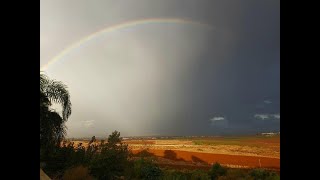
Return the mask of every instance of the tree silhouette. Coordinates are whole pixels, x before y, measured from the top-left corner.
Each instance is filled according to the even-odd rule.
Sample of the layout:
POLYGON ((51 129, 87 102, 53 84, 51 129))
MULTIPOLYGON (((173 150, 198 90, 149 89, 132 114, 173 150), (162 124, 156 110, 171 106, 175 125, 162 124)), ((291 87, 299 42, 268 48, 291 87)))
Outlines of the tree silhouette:
POLYGON ((54 146, 58 146, 65 135, 66 131, 66 127, 64 123, 66 122, 68 118, 71 114, 71 107, 70 96, 66 86, 61 82, 49 79, 46 75, 40 72, 40 152, 46 154, 54 146), (62 116, 56 111, 51 109, 50 107, 52 103, 56 103, 62 105, 62 116))
POLYGON ((89 145, 92 143, 96 142, 96 139, 94 135, 89 142, 89 145))
POLYGON ((40 74, 40 92, 41 96, 40 101, 44 99, 42 99, 45 95, 47 105, 51 106, 51 103, 57 103, 61 105, 62 105, 62 118, 65 122, 71 114, 71 104, 69 92, 67 90, 67 86, 62 83, 62 82, 49 79, 45 74, 41 73, 40 74))
POLYGON ((129 165, 130 165, 128 160, 130 155, 130 152, 127 145, 121 142, 123 140, 120 136, 120 132, 114 131, 107 139, 108 143, 101 144, 99 147, 99 153, 94 154, 89 166, 90 172, 98 179, 119 179, 121 175, 123 175, 126 169, 130 168, 129 165))

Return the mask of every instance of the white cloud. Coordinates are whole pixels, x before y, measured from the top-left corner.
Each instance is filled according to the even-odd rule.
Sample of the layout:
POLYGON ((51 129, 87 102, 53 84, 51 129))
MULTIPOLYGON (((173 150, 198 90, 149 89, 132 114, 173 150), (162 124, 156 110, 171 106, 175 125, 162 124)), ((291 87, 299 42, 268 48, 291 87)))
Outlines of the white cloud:
POLYGON ((273 117, 277 119, 280 119, 280 114, 274 114, 273 117))
POLYGON ((259 119, 263 120, 271 118, 280 119, 280 114, 255 114, 254 117, 259 119))
POLYGON ((83 126, 87 128, 91 127, 93 125, 94 121, 95 120, 87 120, 83 121, 83 126))
POLYGON ((257 118, 264 120, 269 118, 270 115, 266 114, 255 114, 254 117, 257 118))
POLYGON ((221 121, 226 119, 223 117, 214 117, 209 120, 213 122, 216 121, 221 121))
POLYGON ((220 128, 227 128, 228 126, 228 121, 225 117, 219 116, 215 117, 214 117, 210 119, 211 123, 209 124, 213 127, 220 128))
POLYGON ((269 100, 265 100, 264 103, 269 104, 271 104, 273 102, 269 100))

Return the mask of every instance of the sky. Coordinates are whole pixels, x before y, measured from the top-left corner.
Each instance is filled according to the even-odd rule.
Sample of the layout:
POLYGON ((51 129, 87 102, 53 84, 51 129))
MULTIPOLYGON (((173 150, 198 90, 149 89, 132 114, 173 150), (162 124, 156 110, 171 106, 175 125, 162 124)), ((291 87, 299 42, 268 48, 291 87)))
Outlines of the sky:
MULTIPOLYGON (((72 113, 66 124, 68 137, 76 137, 105 136, 115 130, 120 131, 122 136, 183 135, 228 135, 253 134, 261 132, 280 131, 280 0, 261 1, 251 0, 221 0, 217 1, 209 0, 133 0, 129 1, 119 0, 54 0, 40 0, 40 67, 50 77, 66 84, 71 95, 72 113)), ((53 106, 58 112, 62 109, 58 106, 53 106)))

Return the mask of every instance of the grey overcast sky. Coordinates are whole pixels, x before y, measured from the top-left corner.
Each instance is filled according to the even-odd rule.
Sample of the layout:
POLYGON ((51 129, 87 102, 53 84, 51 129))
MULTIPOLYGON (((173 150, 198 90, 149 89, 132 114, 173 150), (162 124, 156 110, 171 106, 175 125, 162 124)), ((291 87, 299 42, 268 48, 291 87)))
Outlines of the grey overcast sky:
POLYGON ((120 131, 122 136, 139 135, 208 135, 245 134, 280 130, 280 0, 261 1, 253 0, 196 0, 83 0, 40 0, 40 64, 43 68, 47 63, 67 49, 64 55, 45 69, 45 73, 51 78, 61 81, 66 84, 71 95, 72 107, 73 112, 67 123, 69 137, 105 136, 114 130, 120 131), (162 19, 163 23, 150 20, 131 26, 126 26, 98 35, 89 41, 82 42, 78 48, 67 48, 98 31, 121 24, 129 24, 133 22, 142 22, 146 19, 162 19), (172 18, 195 23, 172 23, 172 18))

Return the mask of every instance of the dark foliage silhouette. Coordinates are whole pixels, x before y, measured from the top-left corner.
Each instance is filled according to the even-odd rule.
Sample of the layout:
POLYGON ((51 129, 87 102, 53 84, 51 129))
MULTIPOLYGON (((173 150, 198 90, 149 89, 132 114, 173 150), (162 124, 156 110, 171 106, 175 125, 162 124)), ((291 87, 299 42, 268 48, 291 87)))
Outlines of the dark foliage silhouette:
POLYGON ((221 166, 219 163, 215 163, 212 167, 210 171, 209 172, 211 179, 214 180, 218 178, 219 176, 223 176, 226 175, 227 171, 227 169, 226 168, 221 166))
POLYGON ((66 133, 66 128, 65 123, 71 114, 71 107, 70 96, 66 86, 61 82, 49 79, 46 75, 40 72, 40 164, 43 166, 49 166, 46 168, 55 171, 62 170, 65 165, 64 158, 67 153, 59 154, 63 152, 58 148, 60 148, 60 144, 64 137, 66 133), (62 106, 62 110, 61 115, 50 107, 54 103, 60 104, 62 106))
POLYGON ((121 140, 120 136, 120 132, 114 131, 107 139, 108 143, 102 144, 99 147, 99 153, 95 153, 93 156, 89 166, 89 169, 93 176, 94 176, 99 179, 116 179, 123 175, 126 169, 129 168, 129 158, 131 155, 127 145, 122 143, 121 140))

